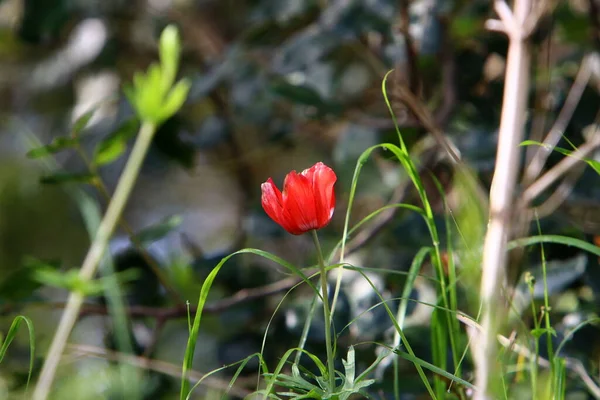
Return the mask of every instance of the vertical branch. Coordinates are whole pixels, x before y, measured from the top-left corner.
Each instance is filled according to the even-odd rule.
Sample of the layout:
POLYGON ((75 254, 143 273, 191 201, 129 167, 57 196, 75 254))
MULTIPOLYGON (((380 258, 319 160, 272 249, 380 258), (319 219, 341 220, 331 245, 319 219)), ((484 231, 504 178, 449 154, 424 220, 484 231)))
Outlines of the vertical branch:
POLYGON ((530 56, 524 26, 531 7, 530 0, 515 0, 513 13, 504 0, 496 0, 494 5, 509 38, 509 44, 505 82, 495 170, 490 193, 490 216, 484 244, 482 281, 480 291, 483 314, 482 324, 483 330, 479 335, 475 349, 476 377, 476 385, 480 391, 475 395, 475 400, 485 400, 493 398, 497 384, 497 346, 496 337, 503 314, 500 299, 500 293, 504 283, 507 257, 506 245, 511 227, 512 209, 520 158, 519 144, 523 139, 526 105, 529 83, 530 56))

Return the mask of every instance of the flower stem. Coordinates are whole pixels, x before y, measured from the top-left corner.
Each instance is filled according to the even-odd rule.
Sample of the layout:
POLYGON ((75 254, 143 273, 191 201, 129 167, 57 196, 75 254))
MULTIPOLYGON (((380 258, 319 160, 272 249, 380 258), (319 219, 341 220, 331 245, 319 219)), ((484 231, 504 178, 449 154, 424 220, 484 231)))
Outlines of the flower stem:
MULTIPOLYGON (((129 158, 120 178, 111 201, 97 231, 94 239, 80 269, 79 276, 84 281, 90 281, 93 277, 107 247, 111 236, 126 204, 139 173, 140 168, 144 159, 156 130, 156 125, 149 123, 143 123, 129 158)), ((48 398, 57 367, 84 300, 84 294, 80 291, 73 291, 70 295, 49 350, 33 395, 33 400, 44 400, 48 398)))
POLYGON ((321 286, 325 328, 325 335, 327 355, 327 362, 329 374, 329 383, 332 391, 335 389, 335 375, 333 351, 331 332, 331 313, 329 305, 327 279, 325 264, 320 244, 316 230, 311 231, 317 252, 318 262, 320 270, 321 286))

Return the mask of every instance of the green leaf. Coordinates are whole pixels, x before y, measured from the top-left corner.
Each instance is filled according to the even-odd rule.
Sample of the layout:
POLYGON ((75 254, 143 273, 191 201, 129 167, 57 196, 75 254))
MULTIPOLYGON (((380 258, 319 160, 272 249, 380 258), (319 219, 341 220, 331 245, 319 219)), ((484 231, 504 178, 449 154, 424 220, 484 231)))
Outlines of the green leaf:
POLYGON ((600 162, 590 158, 584 157, 579 157, 573 156, 574 150, 565 149, 560 147, 552 147, 540 142, 532 140, 525 140, 519 145, 524 146, 536 145, 543 147, 549 150, 553 150, 566 156, 574 157, 588 164, 592 168, 600 175, 600 162))
POLYGON ((27 154, 27 158, 35 159, 45 157, 54 154, 63 150, 72 148, 76 146, 79 142, 79 138, 63 137, 56 137, 50 144, 30 150, 27 154))
POLYGON ((283 80, 278 80, 271 85, 272 90, 277 94, 294 102, 306 105, 319 106, 323 104, 323 101, 320 95, 312 88, 301 85, 297 85, 289 83, 283 80))
POLYGON ((156 122, 160 121, 161 111, 164 94, 162 86, 162 75, 160 66, 154 62, 149 68, 146 75, 138 74, 134 77, 134 105, 141 120, 156 122))
POLYGON ((39 260, 32 257, 26 257, 21 266, 7 273, 0 284, 0 301, 14 302, 25 299, 31 296, 33 292, 42 285, 34 279, 35 270, 46 269, 57 269, 60 265, 39 260))
POLYGON ((144 229, 137 234, 136 237, 143 245, 148 245, 154 242, 163 238, 178 227, 182 223, 183 219, 180 215, 174 215, 163 220, 157 224, 151 226, 144 229))
POLYGON ((346 380, 344 385, 344 389, 349 389, 354 386, 355 372, 355 354, 353 346, 350 346, 348 351, 347 360, 342 360, 343 366, 344 364, 345 374, 346 380))
MULTIPOLYGON (((94 280, 86 280, 81 277, 79 269, 74 268, 66 271, 62 271, 53 269, 39 269, 34 271, 33 276, 35 280, 45 285, 82 293, 88 296, 100 295, 104 292, 108 281, 109 276, 94 280)), ((133 269, 129 269, 115 274, 119 282, 123 283, 137 279, 140 275, 138 270, 133 269)))
POLYGON ((94 153, 94 163, 99 166, 111 163, 120 157, 124 153, 127 148, 127 141, 134 136, 137 130, 138 124, 137 120, 131 119, 123 124, 119 129, 98 144, 94 153))
POLYGON ((467 381, 444 370, 424 360, 403 351, 399 350, 394 350, 394 353, 407 360, 413 363, 429 370, 436 374, 440 375, 465 387, 473 390, 477 390, 474 385, 467 381))
POLYGON ((61 288, 69 290, 76 290, 90 294, 93 292, 102 293, 102 288, 95 285, 86 286, 81 280, 79 276, 79 271, 76 269, 72 269, 64 272, 59 270, 47 269, 40 269, 35 271, 34 272, 34 279, 43 284, 49 286, 61 288))
POLYGON ((160 120, 165 120, 169 118, 175 114, 181 107, 184 103, 187 97, 187 95, 191 86, 191 82, 186 79, 182 79, 177 83, 169 93, 163 103, 162 110, 160 117, 160 120))
POLYGON ((453 39, 462 41, 476 38, 484 29, 484 27, 481 19, 473 16, 459 16, 454 18, 452 23, 450 27, 450 32, 453 39))
POLYGON ((547 334, 548 333, 552 334, 553 336, 557 336, 557 335, 556 331, 552 328, 535 328, 530 331, 531 335, 538 339, 543 335, 547 334))
POLYGON ((173 25, 168 25, 163 31, 160 38, 159 49, 159 54, 162 68, 163 88, 163 93, 166 93, 173 83, 175 79, 181 48, 178 32, 177 28, 173 25))
POLYGON ((20 315, 15 317, 12 323, 5 338, 0 347, 0 363, 1 363, 6 353, 16 334, 21 323, 25 323, 28 329, 29 334, 30 354, 30 361, 29 370, 26 387, 28 387, 33 370, 35 357, 35 334, 34 327, 32 322, 29 318, 20 315))
POLYGON ((150 65, 146 73, 135 73, 133 79, 133 86, 126 86, 125 93, 135 109, 138 117, 144 121, 158 124, 172 116, 183 104, 187 96, 191 83, 186 80, 182 80, 172 87, 175 80, 181 48, 177 29, 170 24, 162 33, 159 45, 160 64, 154 63, 150 65))
POLYGON ((594 245, 582 240, 570 237, 558 235, 539 235, 510 241, 507 245, 507 249, 511 250, 518 247, 523 247, 543 243, 557 243, 578 248, 600 257, 600 247, 594 245))
POLYGON ((87 173, 57 173, 45 176, 40 179, 40 183, 45 184, 53 184, 76 183, 83 183, 92 184, 96 178, 95 174, 87 173))
POLYGON ((97 110, 93 109, 88 111, 82 115, 77 119, 73 125, 72 132, 72 137, 77 137, 86 127, 96 111, 97 110))

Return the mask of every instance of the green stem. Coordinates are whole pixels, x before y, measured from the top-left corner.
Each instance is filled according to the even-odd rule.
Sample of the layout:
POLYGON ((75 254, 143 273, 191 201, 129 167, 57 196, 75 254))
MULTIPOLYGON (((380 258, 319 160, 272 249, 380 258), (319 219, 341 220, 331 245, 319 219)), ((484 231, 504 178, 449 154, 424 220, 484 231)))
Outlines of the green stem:
MULTIPOLYGON (((130 156, 118 182, 114 195, 101 222, 95 237, 85 258, 79 274, 82 281, 88 281, 92 279, 107 247, 111 236, 126 204, 137 178, 142 164, 156 130, 156 125, 145 122, 141 127, 130 156)), ((84 294, 75 290, 70 295, 40 374, 33 396, 33 400, 43 400, 47 399, 54 379, 57 367, 84 300, 84 294)))
POLYGON ((331 322, 330 318, 331 314, 329 304, 327 284, 327 274, 320 244, 316 230, 311 231, 317 252, 318 262, 320 270, 320 274, 323 306, 325 329, 325 333, 327 356, 327 362, 329 374, 329 382, 332 392, 335 388, 335 375, 333 351, 331 333, 331 322))
MULTIPOLYGON (((121 218, 120 217, 119 224, 121 228, 129 237, 132 243, 139 252, 143 259, 148 265, 161 284, 176 303, 182 305, 186 304, 173 287, 157 263, 153 259, 143 245, 125 219, 121 218)), ((98 169, 89 158, 79 143, 75 145, 75 149, 88 169, 96 178, 94 185, 101 195, 106 201, 110 201, 111 196, 103 180, 98 174, 98 169)))

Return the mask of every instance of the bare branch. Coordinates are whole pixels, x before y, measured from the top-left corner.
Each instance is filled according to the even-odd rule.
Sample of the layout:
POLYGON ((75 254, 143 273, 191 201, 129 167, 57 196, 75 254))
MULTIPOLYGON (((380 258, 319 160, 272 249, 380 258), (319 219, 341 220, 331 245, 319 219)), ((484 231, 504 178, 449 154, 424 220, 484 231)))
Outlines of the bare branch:
MULTIPOLYGON (((156 360, 108 350, 100 347, 85 345, 68 345, 68 349, 71 355, 93 357, 111 361, 125 363, 143 369, 150 370, 176 378, 181 378, 181 366, 173 364, 160 360, 156 360)), ((214 377, 205 377, 205 374, 195 371, 189 371, 187 374, 188 379, 194 383, 204 377, 204 385, 224 391, 239 398, 243 398, 251 394, 249 390, 235 386, 229 387, 229 383, 214 377)))
POLYGON ((487 400, 493 398, 493 380, 497 379, 496 368, 497 341, 496 336, 500 326, 504 309, 501 305, 500 288, 504 286, 506 275, 507 250, 506 245, 511 230, 515 188, 519 169, 520 147, 524 133, 525 115, 529 85, 530 53, 525 39, 522 34, 522 25, 531 7, 530 0, 514 0, 514 16, 505 1, 495 0, 495 9, 508 30, 509 44, 502 110, 495 169, 490 194, 490 218, 484 244, 481 287, 480 292, 482 304, 482 320, 483 332, 476 335, 476 342, 474 348, 474 359, 476 367, 476 386, 481 390, 475 394, 475 400, 487 400))
POLYGON ((504 26, 504 30, 507 34, 511 35, 515 35, 520 34, 522 28, 518 25, 514 15, 505 0, 494 0, 494 8, 504 26))
POLYGON ((505 28, 505 26, 503 22, 497 19, 488 19, 485 23, 485 28, 489 30, 506 34, 507 32, 505 28))

